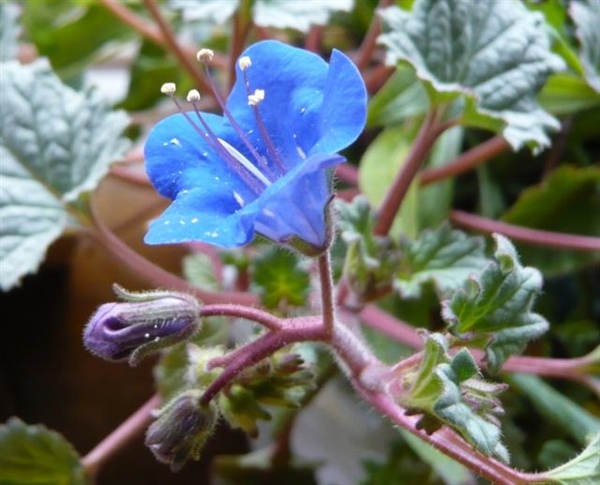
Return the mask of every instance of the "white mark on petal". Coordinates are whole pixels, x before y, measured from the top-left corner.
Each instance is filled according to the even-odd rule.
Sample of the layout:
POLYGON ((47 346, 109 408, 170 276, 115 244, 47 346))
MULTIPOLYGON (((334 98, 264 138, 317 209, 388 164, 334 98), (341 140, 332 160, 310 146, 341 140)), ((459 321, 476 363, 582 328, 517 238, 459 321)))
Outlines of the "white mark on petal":
POLYGON ((195 224, 200 220, 196 217, 195 216, 192 220, 191 218, 191 223, 194 224, 195 224))
POLYGON ((180 225, 184 225, 186 224, 185 220, 181 219, 179 221, 180 225))
POLYGON ((238 192, 234 191, 233 194, 233 195, 235 199, 242 208, 245 204, 245 202, 243 198, 238 192))
POLYGON ((165 222, 164 220, 164 225, 169 225, 171 221, 170 220, 166 220, 165 222))
POLYGON ((145 338, 149 338, 150 336, 150 334, 149 333, 145 333, 144 336, 145 338))
POLYGON ((297 146, 296 148, 299 155, 302 159, 304 159, 306 158, 306 154, 305 153, 300 146, 297 146))
POLYGON ((181 144, 179 140, 180 139, 174 138, 170 140, 170 144, 177 145, 177 146, 181 146, 181 144))
POLYGON ((263 209, 262 211, 264 215, 266 215, 268 217, 273 217, 275 216, 274 212, 269 209, 263 209))

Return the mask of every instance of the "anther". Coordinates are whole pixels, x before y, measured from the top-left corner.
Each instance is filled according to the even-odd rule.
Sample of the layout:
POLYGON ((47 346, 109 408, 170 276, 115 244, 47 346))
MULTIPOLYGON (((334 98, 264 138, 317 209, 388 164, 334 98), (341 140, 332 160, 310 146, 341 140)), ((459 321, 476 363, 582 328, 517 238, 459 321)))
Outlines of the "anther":
POLYGON ((260 89, 256 89, 253 94, 248 95, 248 105, 252 106, 256 106, 265 99, 265 91, 260 89))
POLYGON ((242 71, 244 71, 249 68, 252 64, 251 60, 249 56, 244 56, 239 58, 238 63, 239 66, 242 71))
POLYGON ((205 63, 210 62, 212 61, 214 57, 214 53, 211 49, 203 48, 197 52, 196 57, 199 63, 200 62, 205 63))
POLYGON ((200 102, 201 96, 198 90, 194 89, 193 89, 188 92, 188 93, 186 98, 188 102, 192 103, 196 102, 200 102))
POLYGON ((162 94, 169 96, 173 96, 176 91, 176 84, 172 82, 167 82, 162 85, 160 90, 162 94))

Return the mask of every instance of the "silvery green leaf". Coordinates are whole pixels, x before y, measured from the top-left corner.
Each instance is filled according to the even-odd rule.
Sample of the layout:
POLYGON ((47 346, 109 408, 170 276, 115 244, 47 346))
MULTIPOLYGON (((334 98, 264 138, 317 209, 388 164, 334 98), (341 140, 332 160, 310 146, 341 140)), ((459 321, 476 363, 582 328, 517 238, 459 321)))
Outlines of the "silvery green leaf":
POLYGON ((433 283, 439 293, 443 295, 462 286, 470 274, 477 274, 489 263, 485 256, 483 239, 479 237, 471 237, 460 231, 451 229, 449 225, 445 224, 435 230, 424 231, 417 240, 413 241, 404 240, 401 245, 402 255, 400 267, 395 276, 394 287, 401 295, 408 298, 420 296, 422 285, 429 282, 433 283))
MULTIPOLYGON (((255 0, 253 7, 253 20, 256 25, 264 27, 289 28, 307 33, 312 25, 326 25, 332 13, 338 11, 350 11, 354 5, 354 0, 329 0, 325 2, 321 0, 305 0, 301 1, 281 0, 255 0)), ((212 21, 221 25, 228 21, 239 6, 241 0, 172 0, 168 3, 173 9, 181 11, 184 19, 188 21, 212 21)))
POLYGON ((544 473, 544 477, 548 477, 548 484, 575 485, 594 485, 600 482, 600 434, 597 434, 590 442, 586 448, 578 455, 566 463, 558 467, 544 473))
POLYGON ((590 86, 600 93, 600 3, 596 0, 575 0, 570 5, 570 12, 576 27, 577 36, 581 44, 580 57, 585 72, 585 76, 590 86))
POLYGON ((448 299, 442 302, 442 317, 450 326, 450 330, 457 336, 470 339, 484 336, 486 344, 486 355, 488 366, 493 372, 497 372, 510 355, 518 354, 523 351, 528 341, 538 337, 548 329, 549 324, 542 316, 531 311, 534 302, 542 287, 542 277, 540 272, 534 268, 521 266, 515 248, 508 239, 495 233, 496 248, 493 259, 480 274, 473 275, 448 299))
POLYGON ((463 124, 485 128, 501 133, 515 150, 527 144, 535 150, 548 146, 550 142, 546 130, 559 128, 558 121, 539 107, 534 98, 550 74, 565 67, 562 59, 551 53, 542 14, 528 11, 518 0, 416 0, 411 13, 391 6, 380 13, 388 30, 378 39, 387 49, 386 62, 391 65, 406 63, 412 67, 423 82, 433 103, 454 101, 454 109, 461 109, 460 119, 463 124))
POLYGON ((265 27, 288 28, 294 29, 303 32, 307 32, 312 25, 327 25, 332 13, 338 11, 351 11, 354 5, 354 0, 330 0, 326 1, 318 0, 305 0, 301 1, 279 0, 257 0, 254 7, 254 20, 256 24, 265 27))
POLYGON ((0 61, 4 61, 16 58, 18 50, 18 39, 21 32, 21 29, 19 21, 20 13, 20 7, 13 3, 2 3, 0 6, 0 61))
POLYGON ((0 288, 6 290, 17 284, 21 277, 36 270, 44 256, 48 245, 62 233, 69 220, 68 212, 81 194, 93 189, 107 172, 111 162, 123 154, 129 143, 120 136, 129 121, 122 112, 109 112, 99 94, 93 91, 76 92, 62 83, 54 74, 46 62, 40 60, 25 66, 11 60, 1 65, 0 90, 3 99, 0 105, 0 237, 0 288))

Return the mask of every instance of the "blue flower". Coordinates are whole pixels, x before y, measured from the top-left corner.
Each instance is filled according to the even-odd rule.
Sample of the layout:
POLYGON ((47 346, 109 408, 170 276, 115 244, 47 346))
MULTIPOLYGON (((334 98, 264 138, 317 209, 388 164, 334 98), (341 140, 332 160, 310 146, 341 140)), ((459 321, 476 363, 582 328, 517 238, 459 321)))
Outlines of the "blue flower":
POLYGON ((315 54, 274 41, 262 41, 248 48, 238 61, 236 82, 226 103, 224 116, 191 111, 172 116, 159 123, 151 132, 145 146, 146 168, 151 181, 161 195, 174 200, 165 212, 151 224, 144 241, 150 244, 158 244, 200 241, 226 248, 238 247, 249 243, 257 233, 277 243, 291 245, 308 254, 318 254, 328 246, 327 207, 332 197, 329 168, 346 160, 336 153, 351 144, 363 129, 366 117, 366 91, 358 70, 344 54, 334 49, 329 65, 315 54))

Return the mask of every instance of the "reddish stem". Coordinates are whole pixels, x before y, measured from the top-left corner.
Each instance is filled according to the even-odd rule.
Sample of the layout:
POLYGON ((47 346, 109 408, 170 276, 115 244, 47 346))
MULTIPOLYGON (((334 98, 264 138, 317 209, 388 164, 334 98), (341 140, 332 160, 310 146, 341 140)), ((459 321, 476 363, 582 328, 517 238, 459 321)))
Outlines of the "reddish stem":
POLYGON ((237 304, 216 304, 206 305, 201 308, 200 316, 204 317, 217 316, 228 316, 246 319, 260 324, 272 331, 282 330, 284 325, 282 320, 269 313, 256 308, 237 304))
POLYGON ((193 61, 193 57, 189 55, 179 43, 175 35, 154 0, 143 0, 144 4, 155 21, 162 35, 163 39, 162 45, 166 47, 169 52, 175 57, 181 66, 185 69, 195 82, 199 89, 207 93, 211 92, 209 83, 206 80, 202 72, 193 61))
POLYGON ((165 42, 163 36, 159 30, 149 24, 144 20, 139 17, 122 3, 117 0, 99 0, 103 6, 124 23, 128 25, 147 39, 158 45, 161 45, 165 42))
POLYGON ((378 213, 378 217, 374 227, 374 234, 382 236, 387 235, 391 227, 399 209, 419 169, 437 138, 448 126, 437 121, 439 114, 437 110, 429 112, 422 125, 415 141, 405 161, 390 188, 387 192, 380 209, 378 213))
POLYGON ((310 29, 305 39, 304 46, 305 49, 318 54, 320 53, 321 45, 322 34, 323 30, 322 26, 313 25, 310 29))
POLYGON ((503 152, 511 147, 502 136, 496 136, 469 150, 443 166, 424 170, 420 175, 420 182, 423 186, 451 177, 455 176, 472 169, 478 165, 503 152))
POLYGON ((93 477, 97 472, 112 456, 116 454, 137 436, 141 433, 146 426, 152 421, 152 411, 160 405, 160 399, 158 395, 154 395, 141 407, 133 414, 122 423, 97 445, 82 459, 82 463, 87 475, 93 477))
POLYGON ((450 219, 456 224, 462 227, 478 231, 492 233, 500 233, 512 239, 537 246, 556 248, 586 252, 587 251, 595 252, 600 250, 600 237, 585 236, 534 229, 515 225, 493 220, 461 211, 453 210, 450 214, 450 219))
POLYGON ((361 72, 368 66, 373 57, 373 51, 375 50, 377 38, 381 32, 381 20, 377 14, 377 10, 390 6, 393 2, 393 0, 380 0, 374 12, 372 21, 367 32, 364 37, 360 47, 355 57, 355 62, 358 68, 361 72))

